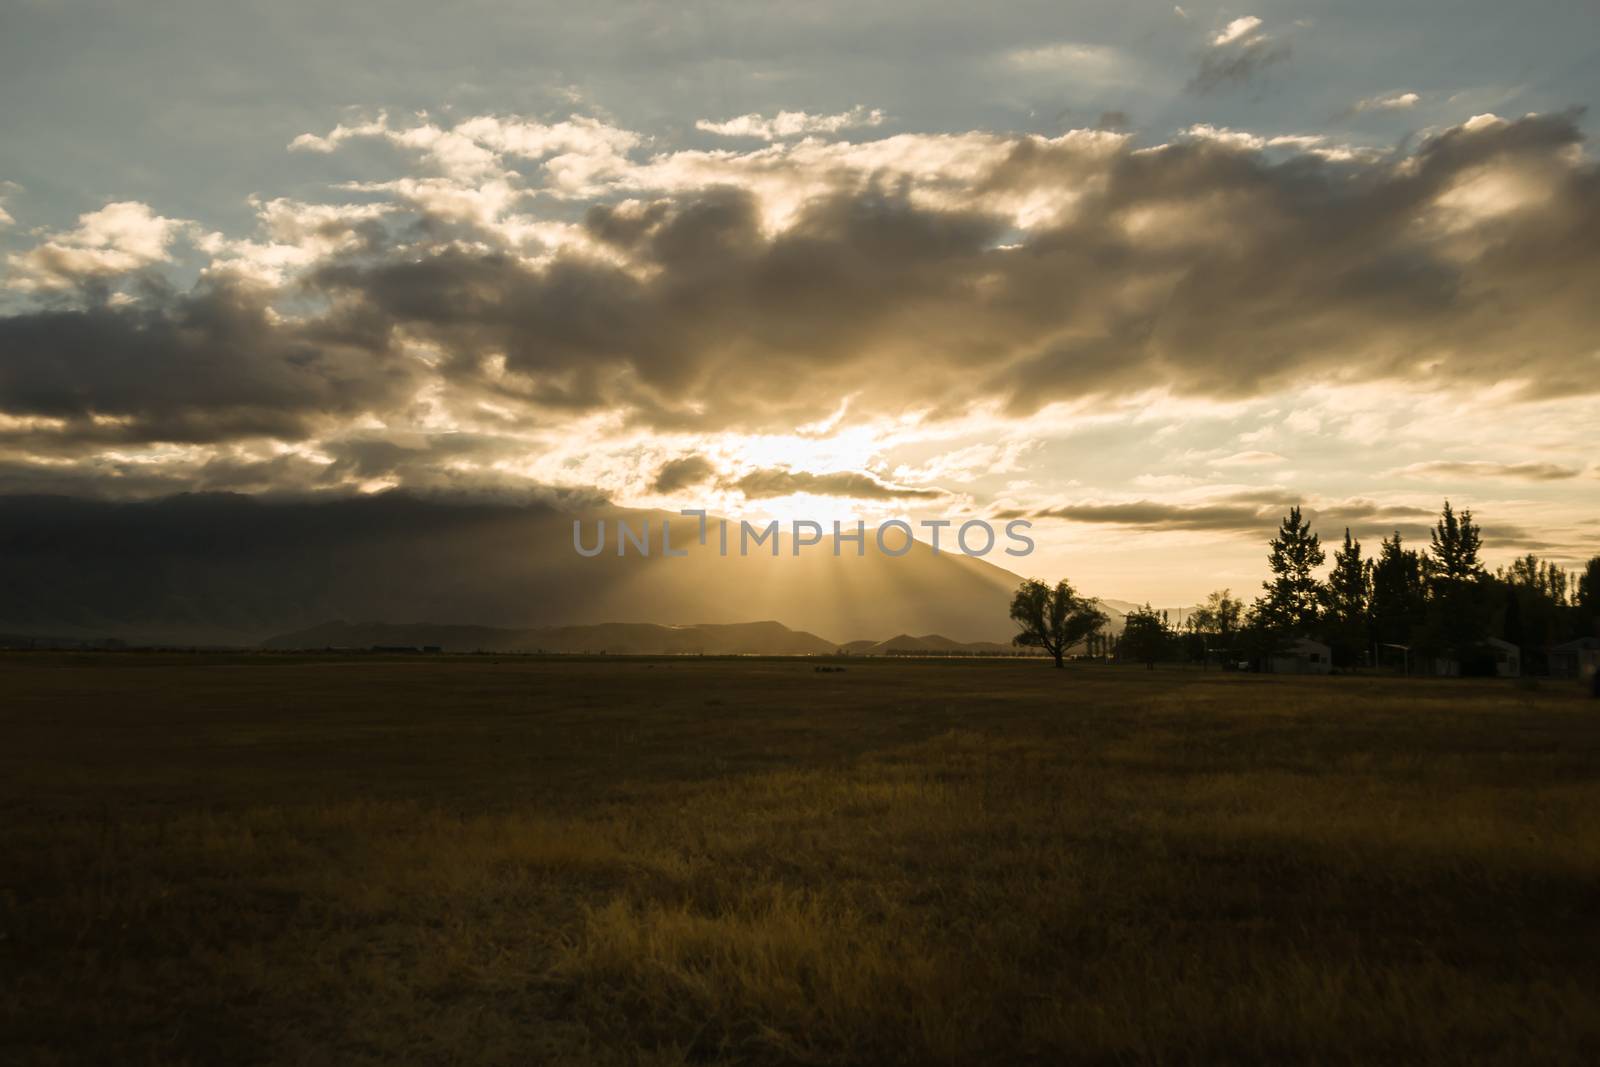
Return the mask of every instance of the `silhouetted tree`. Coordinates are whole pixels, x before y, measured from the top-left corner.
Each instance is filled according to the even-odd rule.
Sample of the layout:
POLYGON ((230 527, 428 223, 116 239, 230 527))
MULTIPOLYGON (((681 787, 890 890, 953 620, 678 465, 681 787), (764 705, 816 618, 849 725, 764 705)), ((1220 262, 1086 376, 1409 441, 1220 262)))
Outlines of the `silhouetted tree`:
POLYGON ((1397 530, 1392 539, 1383 539, 1380 554, 1373 567, 1370 609, 1377 641, 1384 643, 1410 646, 1414 632, 1423 624, 1426 608, 1426 568, 1420 553, 1404 547, 1402 536, 1397 530))
MULTIPOLYGON (((1464 510, 1458 518, 1448 500, 1444 504, 1440 519, 1431 532, 1431 560, 1428 569, 1428 624, 1419 643, 1425 651, 1454 658, 1464 673, 1479 673, 1484 658, 1480 649, 1489 632, 1488 620, 1490 605, 1487 576, 1479 558, 1481 535, 1470 510, 1464 510)), ((1492 660, 1487 668, 1492 672, 1492 660)))
POLYGON ((1582 582, 1555 563, 1541 559, 1530 553, 1497 570, 1493 583, 1499 586, 1499 594, 1494 601, 1504 605, 1500 628, 1501 637, 1522 648, 1522 668, 1525 673, 1542 673, 1547 667, 1546 648, 1590 631, 1582 609, 1577 602, 1582 582))
POLYGON ((1157 613, 1147 604, 1141 608, 1137 608, 1127 614, 1121 641, 1121 651, 1129 657, 1144 663, 1152 670, 1157 661, 1168 658, 1175 637, 1168 625, 1163 613, 1157 613))
MULTIPOLYGON (((1521 606, 1519 592, 1514 586, 1508 585, 1506 589, 1506 604, 1503 617, 1502 632, 1503 639, 1524 649, 1527 643, 1525 631, 1522 623, 1521 606)), ((1522 666, 1527 667, 1528 656, 1525 649, 1522 666)))
POLYGON ((1253 612, 1262 626, 1287 633, 1311 629, 1317 622, 1323 589, 1313 573, 1326 559, 1318 537, 1302 519, 1300 508, 1296 505, 1282 521, 1278 535, 1270 542, 1269 565, 1275 577, 1262 585, 1266 594, 1256 602, 1253 612))
POLYGON ((1475 580, 1483 576, 1484 572, 1479 557, 1481 542, 1479 527, 1473 522, 1471 509, 1464 510, 1458 518, 1455 514, 1450 503, 1446 499, 1440 519, 1431 532, 1431 550, 1433 557, 1433 576, 1436 582, 1462 582, 1475 580))
POLYGON ((1285 623, 1283 618, 1272 611, 1267 598, 1258 598, 1252 605, 1246 616, 1240 636, 1242 644, 1248 655, 1262 671, 1271 671, 1273 658, 1285 652, 1292 646, 1295 634, 1285 623))
POLYGON ((1079 596, 1067 580, 1062 579, 1053 588, 1038 580, 1028 579, 1014 593, 1009 615, 1022 629, 1013 639, 1013 644, 1022 647, 1039 647, 1053 657, 1057 668, 1062 667, 1065 653, 1073 646, 1099 631, 1107 621, 1107 616, 1098 606, 1097 601, 1079 596))
POLYGON ((1361 650, 1370 642, 1370 609, 1373 566, 1370 561, 1363 561, 1360 541, 1353 538, 1347 526, 1342 547, 1335 551, 1334 564, 1326 589, 1326 619, 1325 632, 1333 652, 1335 664, 1346 666, 1359 662, 1361 650))
POLYGON ((1529 553, 1496 572, 1496 577, 1505 583, 1535 592, 1557 606, 1567 607, 1574 584, 1570 575, 1558 565, 1529 553))
POLYGON ((1211 651, 1231 649, 1235 647, 1243 621, 1245 607, 1241 600, 1231 597, 1229 589, 1221 589, 1209 594, 1205 603, 1194 609, 1186 623, 1186 628, 1200 641, 1200 657, 1203 661, 1211 651))
POLYGON ((1578 579, 1576 598, 1578 607, 1592 620, 1600 616, 1600 554, 1589 560, 1582 575, 1578 579))

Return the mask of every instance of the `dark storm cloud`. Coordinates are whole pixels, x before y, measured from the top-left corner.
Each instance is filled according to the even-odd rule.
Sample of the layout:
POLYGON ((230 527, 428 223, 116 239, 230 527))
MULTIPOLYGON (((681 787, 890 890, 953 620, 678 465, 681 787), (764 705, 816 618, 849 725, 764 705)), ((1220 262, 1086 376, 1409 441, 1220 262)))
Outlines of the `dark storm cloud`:
POLYGON ((1422 478, 1441 477, 1498 478, 1532 481, 1552 481, 1576 478, 1582 473, 1581 469, 1550 463, 1531 462, 1505 463, 1486 461, 1432 461, 1409 465, 1389 472, 1393 476, 1422 478))
MULTIPOLYGON (((37 459, 39 444, 24 450, 0 449, 0 493, 60 492, 84 496, 136 499, 182 492, 311 493, 342 489, 368 481, 386 481, 419 489, 477 490, 491 488, 492 476, 481 472, 468 476, 455 472, 446 464, 466 456, 491 457, 504 453, 508 443, 499 439, 468 440, 471 435, 447 434, 393 441, 382 437, 359 437, 321 442, 318 446, 326 461, 291 452, 261 456, 224 452, 190 463, 171 465, 134 461, 85 449, 76 454, 70 466, 37 459)), ((526 479, 515 479, 513 483, 527 489, 526 479)))
POLYGON ((556 408, 630 407, 654 425, 793 425, 857 387, 873 386, 885 396, 902 392, 898 384, 880 380, 881 359, 935 350, 948 361, 953 339, 981 340, 960 324, 975 273, 987 267, 985 251, 1002 230, 999 220, 967 212, 920 210, 898 194, 825 197, 809 205, 795 225, 775 236, 764 235, 752 194, 725 188, 679 203, 656 203, 634 214, 597 207, 586 220, 591 233, 629 255, 645 272, 571 255, 537 268, 509 255, 481 255, 452 250, 405 262, 331 268, 318 275, 316 284, 346 302, 430 338, 451 355, 446 374, 482 386, 483 359, 498 354, 523 384, 494 386, 516 398, 556 408))
POLYGON ((934 499, 945 495, 941 490, 909 488, 884 484, 868 474, 857 472, 832 472, 820 474, 776 468, 756 470, 728 484, 752 499, 780 497, 798 493, 879 500, 900 499, 934 499))
POLYGON ((1580 139, 1571 117, 1546 117, 1445 133, 1408 158, 1341 165, 1298 154, 1276 164, 1259 154, 1205 141, 1120 157, 1111 169, 1106 194, 1075 221, 1018 253, 1028 266, 1008 290, 1016 300, 1054 299, 1064 330, 992 377, 990 388, 1010 394, 1015 411, 1036 408, 1042 401, 1157 382, 1182 392, 1237 397, 1265 393, 1315 376, 1348 381, 1390 378, 1444 389, 1520 378, 1528 397, 1600 390, 1592 343, 1600 313, 1579 291, 1600 279, 1600 184, 1594 164, 1560 162, 1580 139), (1464 185, 1492 175, 1514 191, 1523 180, 1539 191, 1505 207, 1479 200, 1452 201, 1464 185), (1154 242, 1129 241, 1118 226, 1134 220, 1162 228, 1154 242))
POLYGON ((1272 531, 1289 508, 1300 505, 1309 521, 1325 530, 1349 526, 1359 531, 1389 530, 1401 526, 1425 531, 1438 512, 1434 509, 1409 505, 1384 504, 1360 499, 1318 507, 1305 505, 1299 496, 1279 489, 1237 491, 1211 500, 1191 503, 1176 503, 1145 500, 1113 503, 1089 502, 1063 505, 1029 512, 1005 512, 1000 518, 1027 517, 1039 519, 1060 519, 1076 523, 1120 526, 1150 531, 1188 530, 1248 535, 1272 531))
POLYGON ((652 485, 653 492, 662 493, 672 493, 690 486, 703 483, 714 475, 716 469, 705 457, 697 455, 689 455, 672 460, 662 465, 657 474, 652 485))
POLYGON ((459 459, 498 457, 513 447, 513 441, 490 435, 455 432, 430 434, 394 434, 378 433, 358 434, 322 442, 318 447, 332 459, 329 470, 333 478, 375 479, 391 476, 414 479, 425 471, 459 459))
POLYGON ((1203 138, 1142 152, 1087 153, 1081 146, 1020 140, 972 186, 970 204, 1071 193, 1077 200, 1058 223, 1017 234, 998 213, 931 206, 904 191, 877 188, 811 200, 786 230, 764 230, 755 194, 728 188, 588 213, 586 229, 626 262, 566 255, 544 265, 453 248, 411 258, 324 270, 314 283, 370 316, 427 335, 450 356, 444 371, 454 380, 559 409, 623 406, 638 420, 661 427, 774 428, 823 417, 848 393, 856 411, 958 410, 994 398, 1019 415, 1055 401, 1162 386, 1179 393, 1244 398, 1318 378, 1351 381, 1394 379, 1446 389, 1520 378, 1528 397, 1600 390, 1592 339, 1600 330, 1600 305, 1583 295, 1600 282, 1600 185, 1594 165, 1570 155, 1580 138, 1571 115, 1452 129, 1404 158, 1329 161, 1301 151, 1270 155, 1203 138), (480 370, 493 354, 520 377, 489 384, 480 370), (1502 206, 1495 196, 1528 194, 1502 206))
MULTIPOLYGON (((1326 542, 1333 542, 1348 528, 1356 538, 1371 541, 1397 534, 1415 546, 1427 544, 1440 510, 1436 507, 1385 503, 1356 499, 1319 506, 1305 504, 1298 495, 1278 490, 1268 489, 1234 492, 1212 500, 1192 503, 1170 503, 1146 500, 1112 503, 1085 502, 1029 511, 1014 510, 1001 513, 997 518, 1057 519, 1078 524, 1112 526, 1150 532, 1184 531, 1216 533, 1247 538, 1271 539, 1290 507, 1301 506, 1304 518, 1326 542)), ((1491 523, 1481 525, 1485 544, 1493 548, 1538 551, 1570 547, 1533 536, 1522 526, 1491 523)))
MULTIPOLYGON (((1195 530, 1237 532, 1255 530, 1263 524, 1263 508, 1254 505, 1230 503, 1200 504, 1173 504, 1141 500, 1132 502, 1105 504, 1088 503, 1062 506, 1033 512, 1030 517, 1040 519, 1053 518, 1088 524, 1105 524, 1133 527, 1146 530, 1195 530)), ((1020 513, 1006 512, 1001 518, 1020 517, 1020 513)))
POLYGON ((317 422, 393 405, 415 388, 416 376, 407 364, 389 357, 387 324, 354 314, 333 314, 288 325, 275 320, 262 293, 216 281, 183 295, 153 295, 132 306, 96 305, 78 309, 34 311, 0 319, 0 413, 61 420, 63 442, 82 435, 92 440, 212 442, 259 436, 293 439, 306 435, 317 422))
MULTIPOLYGON (((611 410, 652 428, 782 430, 828 417, 848 395, 853 416, 961 413, 982 402, 1025 415, 1052 402, 1164 389, 1183 395, 1241 399, 1316 381, 1387 381, 1463 391, 1516 380, 1524 398, 1600 392, 1600 301, 1600 182, 1571 115, 1469 123, 1401 155, 1327 159, 1296 146, 1264 152, 1210 136, 1140 151, 1103 134, 985 142, 988 162, 956 186, 927 190, 885 175, 798 202, 793 215, 772 226, 762 186, 701 188, 589 209, 581 232, 603 255, 577 248, 532 261, 492 243, 431 239, 426 231, 324 262, 277 295, 320 311, 273 315, 261 290, 210 280, 188 294, 0 317, 0 414, 62 419, 61 446, 87 437, 205 442, 269 435, 294 440, 325 424, 404 410, 422 383, 442 384, 452 402, 491 401, 523 418, 611 410), (432 345, 436 366, 394 355, 402 336, 432 345), (1058 204, 1019 230, 1015 204, 1058 204)), ((814 178, 844 164, 776 153, 760 157, 762 180, 814 178)))

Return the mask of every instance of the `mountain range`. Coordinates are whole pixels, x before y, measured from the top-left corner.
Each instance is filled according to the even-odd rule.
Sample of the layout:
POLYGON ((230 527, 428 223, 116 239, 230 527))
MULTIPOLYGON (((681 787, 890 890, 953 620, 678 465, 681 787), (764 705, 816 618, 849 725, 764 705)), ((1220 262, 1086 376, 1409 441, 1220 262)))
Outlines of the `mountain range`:
MULTIPOLYGON (((132 644, 253 646, 290 637, 321 645, 413 644, 485 647, 625 648, 738 651, 753 640, 752 648, 922 650, 982 644, 1010 647, 1009 601, 1021 577, 982 559, 942 552, 916 541, 902 557, 882 553, 869 531, 862 554, 827 537, 796 555, 785 536, 774 556, 765 546, 745 556, 719 554, 714 533, 700 546, 694 518, 608 506, 420 496, 393 491, 358 497, 280 499, 232 494, 194 494, 131 502, 48 496, 0 496, 0 634, 46 637, 54 643, 117 641, 132 644), (330 619, 454 628, 450 640, 307 638, 313 628, 350 625, 330 619), (678 557, 615 552, 617 523, 658 531, 670 519, 678 557), (602 520, 611 534, 604 553, 586 558, 574 549, 574 521, 589 544, 602 520), (776 619, 793 638, 718 630, 713 627, 776 619)), ((1115 633, 1129 604, 1107 601, 1115 633)))
POLYGON ((958 641, 1008 641, 1014 631, 1006 613, 1019 576, 979 559, 933 551, 918 541, 905 556, 887 556, 867 537, 863 555, 847 544, 834 556, 830 538, 796 556, 785 539, 778 554, 719 555, 714 534, 699 546, 695 520, 663 512, 428 497, 391 492, 351 498, 278 500, 233 494, 194 494, 133 503, 33 495, 0 497, 0 633, 120 640, 130 643, 250 645, 337 619, 522 629, 626 622, 674 626, 687 621, 720 624, 769 619, 840 642, 933 631, 958 641), (615 554, 616 522, 658 529, 668 519, 685 556, 615 554), (612 537, 604 553, 588 559, 573 549, 573 521, 591 538, 598 522, 606 521, 612 537))
POLYGON ((935 634, 913 637, 905 633, 884 641, 860 640, 839 644, 809 632, 793 630, 773 620, 752 623, 669 626, 644 623, 618 623, 521 629, 460 625, 332 622, 267 639, 261 647, 277 650, 349 649, 437 649, 444 652, 528 652, 610 654, 797 655, 857 654, 861 655, 930 654, 961 655, 1017 654, 1018 650, 1008 644, 989 642, 960 642, 935 634))

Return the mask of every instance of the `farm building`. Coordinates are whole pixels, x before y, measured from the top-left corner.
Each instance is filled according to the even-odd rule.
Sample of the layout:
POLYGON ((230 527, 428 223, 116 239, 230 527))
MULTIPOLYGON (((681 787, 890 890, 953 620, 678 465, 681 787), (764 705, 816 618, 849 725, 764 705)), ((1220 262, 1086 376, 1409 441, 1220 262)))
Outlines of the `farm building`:
POLYGON ((1550 674, 1560 677, 1587 678, 1600 669, 1600 637, 1583 637, 1553 647, 1549 650, 1548 657, 1550 674))
POLYGON ((1510 678, 1521 677, 1521 662, 1520 649, 1510 642, 1490 636, 1486 642, 1494 653, 1497 676, 1510 678))
POLYGON ((1331 670, 1331 649, 1328 645, 1303 637, 1293 642, 1287 650, 1271 657, 1271 672, 1281 674, 1328 674, 1331 670))
MULTIPOLYGON (((1521 653, 1518 646, 1499 638, 1489 637, 1484 642, 1484 646, 1493 657, 1495 676, 1509 678, 1521 677, 1521 653)), ((1438 676, 1449 677, 1458 677, 1462 674, 1460 661, 1449 655, 1432 660, 1432 673, 1438 676)))

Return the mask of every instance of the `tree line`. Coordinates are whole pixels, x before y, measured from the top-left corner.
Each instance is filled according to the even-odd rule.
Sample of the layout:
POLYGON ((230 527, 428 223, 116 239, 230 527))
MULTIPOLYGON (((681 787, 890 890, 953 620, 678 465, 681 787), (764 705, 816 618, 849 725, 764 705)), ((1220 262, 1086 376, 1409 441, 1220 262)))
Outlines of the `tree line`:
POLYGON ((1495 654, 1487 639, 1496 636, 1519 648, 1525 672, 1544 673, 1547 648, 1600 630, 1600 556, 1592 557, 1580 571, 1570 571, 1530 553, 1490 573, 1481 560, 1482 534, 1469 509, 1457 514, 1447 500, 1425 548, 1408 547, 1398 531, 1383 540, 1373 558, 1347 527, 1326 579, 1317 576, 1328 555, 1298 506, 1290 509, 1269 545, 1268 564, 1272 576, 1248 606, 1228 589, 1214 591, 1178 625, 1148 605, 1128 613, 1121 635, 1106 633, 1108 617, 1095 600, 1080 596, 1066 579, 1052 587, 1034 579, 1024 582, 1015 595, 1010 613, 1021 629, 1016 645, 1041 648, 1061 665, 1068 652, 1148 664, 1176 660, 1266 664, 1305 637, 1329 646, 1334 668, 1377 666, 1392 656, 1407 665, 1448 658, 1463 675, 1494 675, 1495 654))

